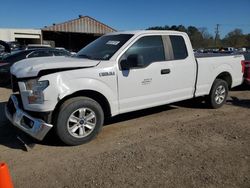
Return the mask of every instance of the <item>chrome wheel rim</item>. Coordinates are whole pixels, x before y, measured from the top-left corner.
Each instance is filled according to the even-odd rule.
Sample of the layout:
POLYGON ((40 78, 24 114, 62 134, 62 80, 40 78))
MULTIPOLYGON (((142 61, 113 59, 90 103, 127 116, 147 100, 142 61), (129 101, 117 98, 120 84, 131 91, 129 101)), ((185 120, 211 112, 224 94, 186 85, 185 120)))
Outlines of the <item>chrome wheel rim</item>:
POLYGON ((96 115, 94 111, 88 108, 80 108, 73 112, 69 117, 67 123, 67 128, 69 133, 74 137, 78 138, 82 138, 86 137, 92 133, 96 125, 96 115))
POLYGON ((222 104, 224 101, 226 97, 226 88, 225 87, 221 85, 221 86, 218 87, 215 92, 215 102, 218 104, 222 104))

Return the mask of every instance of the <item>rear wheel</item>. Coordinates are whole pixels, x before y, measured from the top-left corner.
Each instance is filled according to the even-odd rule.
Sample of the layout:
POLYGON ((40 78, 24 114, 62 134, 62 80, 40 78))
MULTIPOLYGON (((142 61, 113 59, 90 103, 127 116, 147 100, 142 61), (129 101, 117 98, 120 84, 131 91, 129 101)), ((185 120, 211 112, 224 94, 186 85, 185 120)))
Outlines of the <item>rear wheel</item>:
POLYGON ((85 97, 77 97, 67 101, 61 106, 57 120, 56 128, 56 132, 58 136, 65 144, 70 145, 78 145, 83 144, 90 141, 95 138, 100 131, 102 127, 104 119, 104 115, 103 111, 101 107, 97 102, 92 99, 85 97))
POLYGON ((221 107, 226 101, 228 94, 228 85, 225 81, 220 79, 216 79, 213 84, 212 88, 209 95, 206 97, 206 101, 208 105, 212 108, 216 109, 221 107))

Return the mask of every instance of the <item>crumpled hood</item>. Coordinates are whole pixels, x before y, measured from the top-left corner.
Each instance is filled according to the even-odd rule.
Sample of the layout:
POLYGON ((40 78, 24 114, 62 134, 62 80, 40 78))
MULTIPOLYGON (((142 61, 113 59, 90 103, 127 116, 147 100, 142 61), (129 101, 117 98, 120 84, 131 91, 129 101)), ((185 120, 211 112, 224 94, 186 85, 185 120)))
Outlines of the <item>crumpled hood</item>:
POLYGON ((11 68, 11 73, 15 75, 18 78, 33 77, 37 76, 40 71, 43 70, 60 69, 59 71, 63 69, 70 68, 74 69, 75 68, 79 68, 92 67, 98 65, 100 61, 96 60, 92 60, 80 58, 66 57, 43 57, 41 58, 35 58, 25 59, 18 62, 14 64, 11 68))

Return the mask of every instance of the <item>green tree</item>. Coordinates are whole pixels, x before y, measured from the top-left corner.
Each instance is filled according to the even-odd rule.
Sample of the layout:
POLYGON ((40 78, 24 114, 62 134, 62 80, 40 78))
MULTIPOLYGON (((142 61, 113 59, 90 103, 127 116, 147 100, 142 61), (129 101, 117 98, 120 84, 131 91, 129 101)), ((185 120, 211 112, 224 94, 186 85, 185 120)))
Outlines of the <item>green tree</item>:
POLYGON ((170 30, 170 28, 167 24, 166 26, 156 26, 147 28, 146 30, 170 30))
POLYGON ((172 25, 170 28, 170 30, 178 31, 177 30, 177 26, 176 25, 172 25))
POLYGON ((214 40, 213 36, 209 33, 207 28, 206 27, 203 27, 199 28, 199 30, 201 34, 203 39, 202 46, 204 48, 213 48, 214 46, 214 40))
POLYGON ((242 30, 237 28, 238 29, 235 29, 227 34, 223 40, 223 45, 226 46, 230 46, 235 47, 237 48, 246 46, 247 40, 246 41, 246 37, 242 32, 242 30))
POLYGON ((202 48, 203 46, 203 37, 201 33, 197 28, 193 26, 189 26, 187 29, 187 32, 189 36, 193 46, 193 48, 197 49, 198 48, 202 48))
POLYGON ((215 39, 208 31, 206 27, 197 28, 193 26, 186 27, 182 25, 173 25, 169 27, 170 26, 166 25, 164 26, 160 26, 150 27, 146 30, 174 30, 184 32, 186 32, 189 36, 193 46, 193 48, 197 49, 198 48, 212 48, 217 47, 215 48, 224 47, 237 47, 235 48, 244 47, 250 47, 250 34, 245 35, 243 34, 241 29, 235 29, 227 34, 224 39, 221 40, 219 35, 217 35, 216 42, 216 46, 215 43, 215 39))
POLYGON ((186 32, 187 32, 187 29, 184 27, 186 26, 180 25, 178 26, 177 27, 177 31, 186 32))
POLYGON ((245 43, 246 41, 246 47, 250 47, 250 34, 249 34, 245 36, 245 41, 246 39, 245 43))

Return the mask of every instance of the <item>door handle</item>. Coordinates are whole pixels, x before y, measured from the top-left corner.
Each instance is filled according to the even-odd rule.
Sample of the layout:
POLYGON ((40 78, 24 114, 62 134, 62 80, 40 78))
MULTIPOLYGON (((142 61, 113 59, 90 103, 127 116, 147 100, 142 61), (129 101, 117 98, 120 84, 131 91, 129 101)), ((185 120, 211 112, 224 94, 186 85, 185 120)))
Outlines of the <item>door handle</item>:
POLYGON ((161 74, 170 74, 171 70, 169 69, 162 69, 161 72, 161 74))

